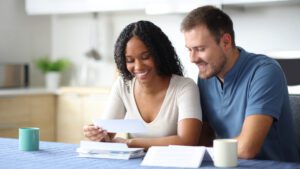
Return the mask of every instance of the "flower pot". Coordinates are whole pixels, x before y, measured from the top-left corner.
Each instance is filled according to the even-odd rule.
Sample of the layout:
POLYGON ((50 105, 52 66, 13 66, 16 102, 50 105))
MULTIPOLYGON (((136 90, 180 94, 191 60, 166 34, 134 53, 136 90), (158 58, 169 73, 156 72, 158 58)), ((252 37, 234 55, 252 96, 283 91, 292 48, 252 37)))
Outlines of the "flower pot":
POLYGON ((60 73, 58 72, 48 72, 47 74, 46 72, 45 80, 46 84, 46 88, 51 90, 56 89, 59 87, 60 83, 60 73))

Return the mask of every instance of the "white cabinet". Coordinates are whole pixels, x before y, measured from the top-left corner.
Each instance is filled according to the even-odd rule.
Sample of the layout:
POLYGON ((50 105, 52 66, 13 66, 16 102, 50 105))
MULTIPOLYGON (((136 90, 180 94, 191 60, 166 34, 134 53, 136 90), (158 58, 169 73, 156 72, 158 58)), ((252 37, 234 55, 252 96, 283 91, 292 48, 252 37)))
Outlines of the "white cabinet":
POLYGON ((109 0, 111 1, 103 0, 26 0, 26 8, 27 14, 31 15, 52 14, 79 13, 102 12, 134 11, 139 11, 144 10, 148 14, 178 13, 186 13, 198 6, 205 5, 214 5, 219 7, 229 5, 236 5, 240 6, 249 5, 267 5, 290 4, 299 4, 299 0, 287 0, 283 1, 273 0, 109 0))
POLYGON ((144 9, 146 0, 108 0, 110 1, 104 0, 26 0, 26 12, 31 15, 48 14, 57 14, 72 13, 95 12, 110 12, 117 11, 136 10, 140 10, 144 9))
POLYGON ((250 4, 254 5, 265 4, 269 4, 284 3, 282 2, 286 3, 290 3, 297 2, 297 0, 283 0, 285 1, 279 0, 220 0, 222 4, 227 5, 231 5, 235 4, 236 5, 245 5, 250 4))
POLYGON ((105 106, 109 92, 109 90, 105 89, 87 90, 83 91, 79 89, 79 90, 68 91, 63 93, 58 96, 57 123, 56 125, 57 129, 57 142, 74 143, 78 143, 86 138, 83 135, 83 125, 90 124, 94 121, 92 120, 101 118, 101 114, 105 106))

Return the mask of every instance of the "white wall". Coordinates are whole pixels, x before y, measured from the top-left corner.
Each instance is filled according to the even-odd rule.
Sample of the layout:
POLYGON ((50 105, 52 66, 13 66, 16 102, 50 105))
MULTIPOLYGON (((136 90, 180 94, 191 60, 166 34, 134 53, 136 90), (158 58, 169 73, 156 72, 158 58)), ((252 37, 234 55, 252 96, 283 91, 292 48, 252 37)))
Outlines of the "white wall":
POLYGON ((0 0, 0 5, 0 63, 30 63, 30 82, 31 86, 38 86, 43 84, 43 75, 37 71, 32 62, 35 58, 46 55, 49 55, 51 50, 51 24, 49 16, 27 16, 25 12, 25 5, 23 0, 0 0))
POLYGON ((72 62, 72 67, 69 73, 70 79, 65 79, 69 81, 69 85, 76 86, 110 86, 113 82, 115 75, 115 70, 112 57, 112 48, 113 42, 111 41, 112 37, 112 33, 108 14, 99 14, 98 18, 94 18, 92 12, 87 14, 57 15, 52 17, 52 58, 58 58, 62 57, 69 58, 72 62), (100 61, 96 61, 86 56, 86 53, 93 47, 98 50, 102 58, 100 61), (96 28, 98 28, 98 32, 96 32, 96 28), (97 33, 99 37, 96 37, 97 33), (98 43, 94 42, 98 40, 98 43))
POLYGON ((236 39, 237 45, 239 45, 250 51, 263 53, 273 51, 300 50, 300 32, 299 34, 300 26, 300 5, 289 6, 288 4, 284 6, 274 6, 270 7, 266 6, 262 7, 248 7, 243 9, 231 8, 225 8, 224 10, 232 17, 236 34, 236 39))

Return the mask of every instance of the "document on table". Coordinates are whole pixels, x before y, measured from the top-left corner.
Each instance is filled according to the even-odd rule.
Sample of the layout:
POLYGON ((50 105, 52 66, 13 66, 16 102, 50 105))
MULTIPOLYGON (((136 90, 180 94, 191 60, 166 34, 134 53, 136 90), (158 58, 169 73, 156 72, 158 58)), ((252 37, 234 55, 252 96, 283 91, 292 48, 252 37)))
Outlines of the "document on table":
POLYGON ((115 119, 111 120, 96 120, 94 121, 94 125, 102 128, 108 131, 108 132, 117 133, 142 133, 146 132, 146 128, 142 121, 141 120, 133 119, 115 119))
MULTIPOLYGON (((205 149, 205 153, 203 157, 203 161, 213 161, 213 149, 212 147, 198 146, 196 147, 203 147, 205 149)), ((183 148, 188 146, 174 145, 169 145, 169 147, 174 147, 177 148, 175 147, 183 148)), ((188 147, 190 147, 189 145, 188 147)), ((194 145, 193 147, 195 147, 194 145)))
POLYGON ((152 166, 171 167, 181 167, 198 168, 201 164, 203 160, 204 156, 206 152, 206 147, 200 146, 153 146, 149 148, 147 153, 142 162, 141 165, 146 166, 152 166))
POLYGON ((123 143, 111 143, 101 142, 85 141, 81 141, 80 143, 80 147, 75 150, 79 153, 78 156, 80 157, 99 158, 119 159, 124 159, 128 160, 129 159, 143 157, 145 153, 143 148, 128 148, 127 144, 123 143))

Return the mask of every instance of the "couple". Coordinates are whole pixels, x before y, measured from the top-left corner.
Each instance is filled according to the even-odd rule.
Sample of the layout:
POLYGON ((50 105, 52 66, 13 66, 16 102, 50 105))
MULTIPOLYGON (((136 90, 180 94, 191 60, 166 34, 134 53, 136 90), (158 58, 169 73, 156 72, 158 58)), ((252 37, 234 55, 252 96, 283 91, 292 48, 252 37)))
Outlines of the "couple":
POLYGON ((92 141, 110 141, 126 143, 130 147, 143 147, 147 149, 151 146, 161 146, 173 144, 182 145, 200 145, 211 146, 213 138, 234 138, 238 140, 238 154, 239 158, 249 159, 253 158, 257 159, 299 162, 299 157, 296 146, 286 81, 283 72, 278 64, 273 60, 265 56, 250 53, 235 45, 233 23, 229 16, 217 8, 210 6, 204 6, 195 9, 186 16, 181 25, 181 30, 184 34, 186 46, 190 54, 190 60, 198 66, 199 70, 198 87, 191 79, 183 77, 182 66, 172 44, 164 33, 152 23, 147 21, 139 21, 128 25, 121 33, 116 42, 114 57, 121 76, 113 86, 106 110, 106 118, 142 119, 147 129, 147 133, 131 134, 129 139, 115 138, 113 133, 109 133, 104 129, 90 125, 84 126, 84 135, 92 141))

